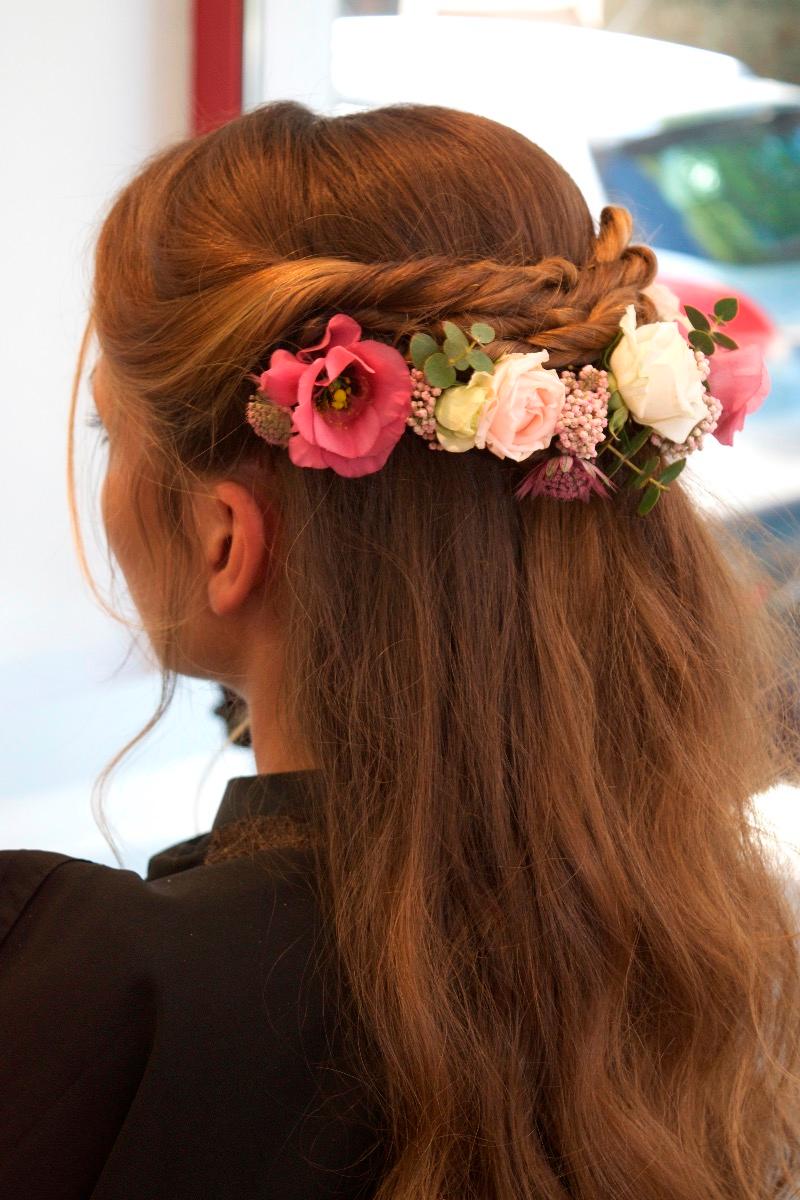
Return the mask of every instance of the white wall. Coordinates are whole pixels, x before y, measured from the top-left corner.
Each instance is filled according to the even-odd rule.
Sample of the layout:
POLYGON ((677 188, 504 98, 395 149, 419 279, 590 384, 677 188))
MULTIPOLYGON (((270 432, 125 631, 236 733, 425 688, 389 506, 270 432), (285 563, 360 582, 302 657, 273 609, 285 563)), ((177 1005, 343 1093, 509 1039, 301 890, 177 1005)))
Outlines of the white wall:
POLYGON ((189 130, 190 6, 188 0, 33 0, 0 4, 0 110, 3 114, 0 217, 3 239, 0 323, 3 371, 0 483, 3 515, 0 566, 0 663, 105 642, 109 625, 87 601, 71 548, 65 497, 65 429, 71 376, 85 317, 89 277, 89 250, 100 216, 112 194, 141 159, 165 143, 184 136, 189 130))
POLYGON ((276 99, 294 99, 320 112, 330 113, 335 99, 330 76, 330 37, 332 24, 339 13, 340 0, 260 0, 245 0, 245 40, 247 48, 244 75, 245 109, 276 99))
MULTIPOLYGON (((108 858, 89 811, 89 788, 96 771, 148 718, 155 693, 153 680, 136 654, 124 664, 128 635, 97 609, 80 576, 71 543, 65 481, 66 423, 72 375, 85 319, 90 276, 90 252, 99 221, 112 196, 146 155, 190 132, 191 0, 4 0, 0 5, 0 59, 2 271, 0 275, 0 342, 2 369, 0 400, 0 696, 0 847, 31 845, 108 858)), ((212 754, 218 722, 203 711, 191 737, 179 734, 144 761, 175 761, 178 756, 212 754)), ((135 837, 157 845, 161 834, 153 824, 135 837)), ((95 435, 83 427, 81 436, 89 443, 95 435)), ((102 576, 103 558, 97 553, 94 559, 102 576)))

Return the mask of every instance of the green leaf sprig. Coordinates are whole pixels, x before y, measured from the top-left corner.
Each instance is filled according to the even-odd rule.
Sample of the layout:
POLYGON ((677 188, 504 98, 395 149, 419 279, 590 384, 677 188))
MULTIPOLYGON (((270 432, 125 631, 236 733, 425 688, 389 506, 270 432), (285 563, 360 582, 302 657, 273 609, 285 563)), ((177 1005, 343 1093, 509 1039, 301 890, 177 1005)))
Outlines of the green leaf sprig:
POLYGON ((684 305, 686 314, 693 327, 688 336, 688 340, 693 347, 700 350, 708 356, 713 354, 717 345, 730 349, 738 349, 738 344, 727 335, 712 327, 722 326, 732 320, 738 312, 738 300, 734 297, 725 297, 716 301, 713 314, 705 314, 695 307, 688 304, 684 305))
POLYGON ((494 369, 494 361, 478 347, 494 341, 495 330, 486 323, 476 322, 470 326, 471 339, 454 323, 446 321, 442 324, 446 337, 441 345, 427 333, 416 333, 412 336, 409 347, 414 365, 423 372, 430 386, 444 389, 457 383, 456 372, 470 369, 492 373, 494 369))
POLYGON ((685 457, 661 468, 662 461, 659 455, 649 457, 639 466, 631 460, 644 446, 654 431, 650 426, 642 426, 631 437, 625 428, 629 415, 619 393, 615 391, 608 402, 611 413, 609 424, 610 437, 602 448, 601 453, 610 452, 616 460, 606 469, 606 474, 610 477, 617 473, 624 465, 632 472, 625 485, 632 489, 645 489, 636 510, 639 515, 646 515, 658 501, 661 495, 682 471, 686 463, 685 457), (623 415, 617 419, 617 430, 612 429, 612 423, 619 414, 623 415))
POLYGON ((611 355, 623 337, 623 330, 618 328, 612 341, 606 347, 602 356, 601 363, 601 368, 608 370, 611 355))

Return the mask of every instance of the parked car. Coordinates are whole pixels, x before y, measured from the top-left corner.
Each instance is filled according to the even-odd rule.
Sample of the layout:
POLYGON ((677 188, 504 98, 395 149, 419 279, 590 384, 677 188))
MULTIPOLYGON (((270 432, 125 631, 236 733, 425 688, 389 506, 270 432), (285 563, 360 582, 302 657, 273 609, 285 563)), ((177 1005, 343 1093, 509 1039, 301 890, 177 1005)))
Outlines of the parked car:
POLYGON ((707 311, 714 297, 735 295, 741 310, 727 331, 742 345, 755 340, 763 347, 773 386, 767 400, 736 439, 738 455, 713 442, 690 461, 695 474, 714 496, 754 509, 800 497, 800 132, 800 87, 754 75, 744 63, 730 55, 628 34, 515 18, 370 16, 338 18, 332 27, 331 78, 339 98, 336 113, 401 101, 444 104, 490 117, 518 129, 563 164, 581 188, 596 219, 605 203, 625 204, 635 217, 634 239, 654 245, 659 259, 659 277, 685 302, 707 311))

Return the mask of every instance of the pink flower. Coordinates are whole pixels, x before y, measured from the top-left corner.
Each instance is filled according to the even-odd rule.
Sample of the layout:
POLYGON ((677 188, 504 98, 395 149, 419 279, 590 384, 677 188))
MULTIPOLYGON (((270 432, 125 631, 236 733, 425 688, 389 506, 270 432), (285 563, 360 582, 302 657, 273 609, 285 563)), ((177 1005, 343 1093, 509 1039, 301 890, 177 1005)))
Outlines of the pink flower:
POLYGON ((569 455, 558 455, 541 461, 529 471, 515 490, 515 496, 521 500, 527 495, 535 496, 544 495, 563 500, 578 499, 587 503, 592 492, 608 499, 610 488, 613 492, 615 487, 610 478, 592 463, 580 457, 569 455))
POLYGON ((358 477, 381 469, 407 426, 413 382, 406 361, 397 349, 373 340, 360 340, 361 328, 355 320, 339 312, 329 320, 321 343, 293 354, 279 349, 270 356, 270 368, 259 376, 259 386, 274 403, 291 409, 293 433, 288 442, 289 459, 297 466, 323 468, 328 466, 342 476, 358 477))
POLYGON ((554 434, 566 398, 566 387, 556 371, 541 366, 550 355, 546 349, 535 353, 511 353, 498 359, 490 376, 492 390, 479 419, 474 445, 479 448, 487 448, 499 457, 522 461, 538 450, 548 446, 554 434))
POLYGON ((710 393, 722 403, 722 413, 714 433, 717 440, 726 445, 733 445, 733 434, 743 428, 745 416, 757 410, 762 404, 770 389, 770 380, 761 350, 756 344, 750 344, 735 350, 717 349, 710 360, 711 367, 708 382, 710 393))

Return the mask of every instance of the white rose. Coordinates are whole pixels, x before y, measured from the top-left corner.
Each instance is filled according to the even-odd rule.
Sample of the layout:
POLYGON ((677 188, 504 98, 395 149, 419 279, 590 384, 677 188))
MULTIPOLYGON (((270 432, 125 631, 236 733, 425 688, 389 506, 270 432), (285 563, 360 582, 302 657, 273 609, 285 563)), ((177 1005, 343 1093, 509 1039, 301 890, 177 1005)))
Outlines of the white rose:
POLYGON ((628 409, 639 423, 650 426, 661 436, 677 443, 683 442, 698 423, 708 415, 703 379, 692 349, 684 340, 674 321, 649 323, 636 327, 635 305, 629 303, 620 322, 623 337, 610 356, 609 363, 615 385, 628 409))

